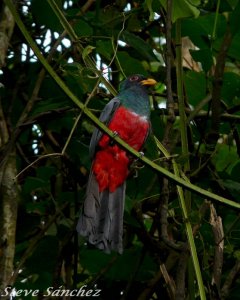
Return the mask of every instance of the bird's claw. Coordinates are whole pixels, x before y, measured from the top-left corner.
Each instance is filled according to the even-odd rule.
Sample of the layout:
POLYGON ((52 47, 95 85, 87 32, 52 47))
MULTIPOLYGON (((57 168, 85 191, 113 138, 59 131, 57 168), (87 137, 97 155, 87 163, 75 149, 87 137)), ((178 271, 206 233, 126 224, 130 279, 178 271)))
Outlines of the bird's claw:
POLYGON ((136 173, 132 176, 135 178, 138 177, 138 170, 143 168, 144 167, 143 163, 142 165, 140 160, 140 163, 139 160, 144 156, 144 152, 139 151, 141 152, 139 152, 139 157, 133 160, 133 162, 131 167, 134 171, 136 173))
POLYGON ((137 178, 138 176, 138 170, 136 169, 134 169, 134 173, 133 178, 137 178))
MULTIPOLYGON (((119 137, 119 133, 117 131, 113 131, 113 138, 117 137, 118 135, 119 137)), ((109 141, 110 146, 113 146, 115 144, 114 141, 115 140, 110 140, 110 143, 109 141)))
POLYGON ((116 131, 113 131, 113 137, 115 137, 119 135, 120 134, 116 131))
POLYGON ((135 159, 135 162, 137 162, 144 156, 144 152, 139 151, 139 157, 135 159))

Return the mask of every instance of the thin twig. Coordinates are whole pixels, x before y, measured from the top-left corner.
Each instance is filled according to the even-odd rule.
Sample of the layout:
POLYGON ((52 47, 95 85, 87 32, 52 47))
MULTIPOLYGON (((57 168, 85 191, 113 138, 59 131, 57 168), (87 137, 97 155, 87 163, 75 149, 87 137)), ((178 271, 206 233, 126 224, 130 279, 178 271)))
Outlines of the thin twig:
POLYGON ((15 179, 16 179, 28 169, 33 166, 41 160, 44 159, 51 157, 55 157, 64 155, 61 153, 49 153, 51 154, 46 154, 39 157, 27 166, 16 175, 15 179))
POLYGON ((212 285, 216 286, 219 293, 220 288, 222 271, 223 261, 224 240, 224 233, 223 228, 222 221, 221 217, 217 215, 216 209, 214 208, 213 204, 210 204, 210 224, 211 224, 214 237, 215 246, 214 261, 213 270, 212 281, 212 285))
POLYGON ((162 273, 164 279, 167 286, 167 289, 170 299, 174 299, 176 291, 176 287, 174 282, 169 275, 167 270, 165 264, 160 264, 160 269, 162 273))
POLYGON ((112 45, 114 52, 114 54, 109 64, 108 65, 109 68, 112 64, 115 58, 116 58, 117 61, 121 70, 122 74, 126 77, 126 76, 121 66, 117 57, 118 43, 118 41, 121 35, 125 28, 125 24, 126 20, 125 15, 126 14, 122 13, 123 17, 123 22, 122 27, 117 36, 117 41, 116 39, 117 43, 115 48, 114 45, 114 41, 112 37, 112 45))

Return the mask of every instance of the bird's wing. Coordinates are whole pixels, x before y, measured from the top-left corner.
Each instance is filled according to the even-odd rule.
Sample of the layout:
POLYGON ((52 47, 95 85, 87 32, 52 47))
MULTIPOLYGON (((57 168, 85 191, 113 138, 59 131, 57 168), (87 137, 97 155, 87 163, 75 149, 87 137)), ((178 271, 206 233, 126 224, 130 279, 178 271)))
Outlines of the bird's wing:
MULTIPOLYGON (((120 100, 116 97, 115 97, 107 104, 101 113, 99 120, 107 125, 110 121, 113 115, 116 110, 120 105, 120 100)), ((92 158, 93 158, 95 154, 95 150, 102 135, 103 134, 102 131, 97 128, 95 128, 91 138, 89 149, 91 159, 92 158)))

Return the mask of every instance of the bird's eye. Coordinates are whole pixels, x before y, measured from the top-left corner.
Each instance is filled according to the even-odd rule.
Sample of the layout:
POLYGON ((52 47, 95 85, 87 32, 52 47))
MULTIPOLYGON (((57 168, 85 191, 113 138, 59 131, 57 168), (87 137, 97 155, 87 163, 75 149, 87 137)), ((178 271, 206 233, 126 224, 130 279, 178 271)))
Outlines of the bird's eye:
POLYGON ((130 77, 130 81, 138 81, 139 79, 139 77, 135 75, 130 77))

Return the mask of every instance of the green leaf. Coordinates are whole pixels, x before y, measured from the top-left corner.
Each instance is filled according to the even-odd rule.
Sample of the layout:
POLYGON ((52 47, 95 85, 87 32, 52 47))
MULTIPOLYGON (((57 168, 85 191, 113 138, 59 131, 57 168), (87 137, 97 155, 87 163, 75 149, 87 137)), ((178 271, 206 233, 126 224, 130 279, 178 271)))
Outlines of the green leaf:
POLYGON ((24 193, 29 194, 33 191, 37 189, 40 189, 46 187, 46 181, 42 179, 34 177, 32 177, 28 176, 23 186, 23 189, 24 193))
POLYGON ((85 37, 92 36, 93 34, 93 29, 88 23, 81 19, 77 20, 74 24, 73 28, 75 32, 78 36, 79 37, 85 37))
POLYGON ((51 282, 46 282, 46 280, 45 276, 49 276, 49 280, 53 276, 57 261, 58 256, 59 242, 57 238, 53 236, 45 236, 45 237, 41 239, 36 249, 31 255, 26 262, 26 266, 31 273, 39 274, 38 275, 39 283, 41 280, 49 284, 51 284, 51 282))
POLYGON ((43 166, 38 168, 37 169, 36 174, 38 178, 39 178, 47 182, 48 182, 51 177, 56 174, 56 168, 52 166, 43 166))
MULTIPOLYGON (((172 21, 174 22, 178 19, 186 18, 189 17, 193 17, 195 18, 199 16, 200 12, 198 8, 197 7, 200 3, 200 1, 198 0, 194 0, 190 1, 186 0, 173 0, 173 6, 172 17, 172 21)), ((167 0, 159 0, 165 9, 167 9, 167 4, 166 6, 167 0)))
MULTIPOLYGON (((211 42, 212 44, 211 37, 212 37, 215 20, 215 14, 210 13, 205 15, 200 16, 196 19, 184 19, 182 22, 182 36, 188 36, 194 44, 195 45, 201 49, 199 50, 209 49, 210 52, 211 50, 211 42)), ((221 36, 222 38, 225 33, 226 27, 226 19, 223 15, 219 15, 215 34, 216 38, 220 38, 221 36)))
POLYGON ((120 63, 120 65, 126 75, 126 76, 130 76, 132 74, 140 74, 147 75, 147 74, 143 67, 139 62, 137 59, 133 58, 126 52, 118 52, 117 56, 120 63))
POLYGON ((44 112, 47 112, 51 110, 56 110, 64 107, 68 107, 72 106, 72 104, 70 100, 66 96, 57 85, 51 77, 46 76, 42 84, 40 92, 39 91, 39 96, 40 100, 35 102, 35 104, 32 111, 31 112, 31 116, 34 116, 44 112))
POLYGON ((41 221, 41 219, 39 215, 35 214, 30 214, 27 212, 25 207, 23 207, 23 203, 19 206, 17 222, 17 233, 16 235, 17 241, 24 241, 22 244, 21 242, 19 246, 17 249, 21 254, 23 249, 24 250, 25 250, 25 241, 29 241, 27 240, 35 233, 39 230, 39 225, 41 221))
POLYGON ((32 111, 30 115, 33 116, 37 116, 42 113, 52 111, 56 111, 60 109, 65 107, 65 108, 69 107, 69 101, 68 103, 67 99, 60 99, 56 97, 57 98, 48 98, 47 101, 41 101, 37 102, 32 111))
MULTIPOLYGON (((117 259, 105 275, 108 280, 115 280, 113 281, 122 280, 128 280, 131 278, 133 270, 135 269, 138 263, 141 256, 141 247, 136 247, 133 249, 126 249, 122 255, 117 257, 117 259)), ((80 253, 80 258, 82 266, 92 274, 97 274, 112 260, 113 254, 109 255, 99 251, 100 250, 91 249, 93 250, 82 250, 80 253)), ((151 278, 155 272, 157 267, 152 258, 147 255, 145 255, 144 259, 141 264, 139 270, 137 274, 137 280, 146 280, 151 278)))
MULTIPOLYGON (((64 76, 67 83, 69 87, 74 94, 80 98, 86 93, 91 92, 96 84, 97 78, 93 76, 92 70, 83 67, 80 63, 74 62, 72 63, 64 64, 64 76)), ((87 48, 85 54, 86 56, 87 54, 87 48)))
POLYGON ((235 98, 239 98, 240 96, 240 76, 232 72, 225 72, 224 75, 223 79, 223 83, 221 91, 221 96, 222 98, 229 107, 233 106, 235 98))
POLYGON ((108 264, 114 255, 115 254, 110 254, 110 255, 98 250, 99 249, 89 249, 85 248, 80 250, 79 254, 82 267, 87 269, 91 274, 96 274, 108 264))
POLYGON ((96 44, 96 51, 106 59, 110 61, 112 59, 113 53, 113 49, 112 42, 109 40, 104 41, 102 40, 98 40, 96 44))
POLYGON ((62 191, 58 196, 56 200, 57 200, 58 203, 62 203, 63 204, 67 202, 70 203, 74 203, 75 200, 76 202, 76 192, 66 192, 62 191))
POLYGON ((134 48, 136 55, 136 56, 140 55, 143 59, 145 59, 149 61, 156 61, 157 59, 153 52, 153 50, 151 46, 141 38, 138 36, 134 34, 127 31, 124 31, 123 35, 122 33, 122 38, 124 42, 125 42, 129 45, 134 48))
POLYGON ((146 0, 145 3, 149 11, 149 15, 150 13, 149 17, 149 21, 151 21, 151 23, 154 19, 154 12, 152 8, 152 4, 153 0, 146 0))
POLYGON ((82 55, 82 58, 85 59, 88 55, 92 53, 92 51, 96 48, 90 45, 88 45, 88 46, 84 48, 82 55))
POLYGON ((240 160, 237 160, 234 164, 232 168, 230 173, 231 177, 231 179, 236 181, 240 183, 240 160))
POLYGON ((187 96, 188 100, 191 105, 195 106, 202 100, 206 97, 206 78, 204 73, 202 72, 187 71, 186 75, 185 76, 185 84, 187 96))
POLYGON ((58 257, 57 253, 59 242, 57 238, 53 236, 45 236, 39 243, 36 249, 32 255, 28 258, 27 263, 26 263, 33 273, 37 273, 41 271, 47 271, 52 272, 54 269, 58 257))
POLYGON ((231 168, 231 164, 235 163, 238 159, 238 155, 236 149, 236 147, 231 147, 227 145, 223 144, 219 144, 217 148, 217 152, 216 153, 214 157, 213 155, 212 162, 214 163, 215 167, 218 172, 222 172, 223 171, 228 169, 226 168, 231 168))
POLYGON ((213 58, 211 50, 207 48, 208 49, 194 50, 190 50, 191 55, 196 62, 200 62, 204 71, 207 73, 210 69, 213 64, 213 58))
MULTIPOLYGON (((63 31, 63 30, 62 26, 57 17, 48 3, 47 0, 32 0, 31 3, 32 12, 34 17, 36 21, 39 25, 44 25, 48 28, 54 31, 59 32, 63 31)), ((58 5, 62 10, 62 0, 54 0, 58 5)))
POLYGON ((240 202, 239 198, 240 190, 240 186, 239 182, 228 179, 224 180, 221 180, 221 184, 229 190, 229 191, 236 200, 236 201, 240 202))
POLYGON ((240 8, 240 1, 238 1, 238 3, 234 10, 230 16, 230 18, 229 22, 232 34, 235 35, 238 31, 239 33, 240 28, 239 24, 240 8))
MULTIPOLYGON (((127 280, 131 278, 133 270, 137 268, 136 267, 139 263, 140 258, 141 260, 142 254, 142 248, 136 246, 132 249, 125 249, 124 254, 120 256, 114 267, 109 270, 106 277, 110 279, 118 278, 120 280, 127 280)), ((136 275, 136 280, 143 281, 149 280, 157 270, 157 266, 154 261, 153 258, 146 254, 141 262, 140 266, 139 264, 139 269, 136 275)))
POLYGON ((182 22, 182 36, 188 36, 195 46, 199 47, 201 49, 207 48, 209 47, 210 49, 210 44, 208 36, 208 33, 204 27, 203 29, 202 22, 198 22, 198 21, 201 17, 197 18, 199 19, 184 19, 182 22))

